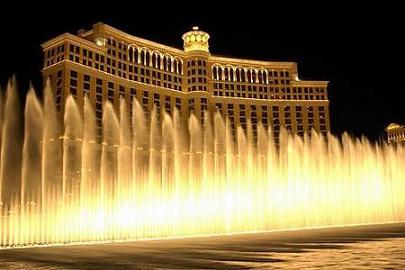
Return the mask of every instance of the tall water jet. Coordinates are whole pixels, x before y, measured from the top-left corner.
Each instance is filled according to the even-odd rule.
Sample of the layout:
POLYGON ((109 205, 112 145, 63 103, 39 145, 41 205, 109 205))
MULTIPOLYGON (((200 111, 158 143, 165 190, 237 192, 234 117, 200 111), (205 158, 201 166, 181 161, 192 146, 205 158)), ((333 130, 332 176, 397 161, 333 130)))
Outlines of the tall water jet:
POLYGON ((145 115, 141 105, 140 104, 137 99, 134 98, 132 101, 133 110, 132 117, 132 167, 133 175, 134 179, 137 179, 136 183, 139 183, 139 187, 143 184, 143 180, 146 180, 147 170, 145 166, 147 158, 145 153, 148 148, 148 138, 145 115))
POLYGON ((62 179, 63 181, 62 172, 62 146, 60 138, 61 136, 61 130, 51 87, 48 80, 44 89, 43 114, 42 150, 42 182, 41 180, 42 198, 43 206, 48 206, 51 204, 56 205, 56 202, 52 199, 58 194, 62 194, 62 179))
POLYGON ((63 202, 68 202, 69 207, 76 203, 79 196, 81 177, 81 159, 82 155, 81 151, 83 131, 82 120, 78 107, 73 97, 69 96, 67 100, 65 108, 64 121, 63 151, 63 172, 62 195, 63 202))
MULTIPOLYGON (((175 144, 174 127, 173 122, 170 116, 166 113, 163 114, 162 133, 162 190, 169 192, 170 192, 173 186, 174 181, 174 177, 173 173, 175 172, 174 165, 174 155, 173 155, 175 148, 175 144)), ((166 192, 163 195, 164 199, 167 199, 167 196, 166 192)))
POLYGON ((84 204, 87 198, 87 194, 95 190, 98 190, 100 185, 97 180, 101 178, 98 172, 100 167, 100 161, 98 158, 99 156, 97 152, 99 147, 98 147, 96 135, 96 122, 93 108, 90 101, 88 96, 84 97, 83 118, 83 136, 81 154, 82 157, 81 162, 82 162, 81 169, 81 200, 84 204))
POLYGON ((119 127, 119 133, 118 166, 118 190, 125 193, 118 195, 125 200, 130 196, 129 192, 134 192, 129 188, 131 187, 132 169, 131 132, 129 120, 128 118, 126 101, 122 98, 120 101, 119 116, 120 116, 119 127))
POLYGON ((28 93, 26 100, 25 111, 24 116, 25 114, 25 133, 23 146, 22 167, 21 199, 22 208, 28 204, 30 204, 34 207, 36 203, 41 204, 43 190, 42 189, 42 178, 41 174, 42 160, 42 150, 41 143, 43 135, 43 114, 41 105, 37 98, 33 89, 31 88, 28 93))
POLYGON ((0 85, 0 207, 1 209, 3 204, 2 199, 2 191, 3 181, 1 177, 1 171, 2 163, 1 156, 2 138, 3 134, 4 108, 4 99, 3 92, 0 85))
POLYGON ((1 167, 0 170, 0 201, 3 205, 3 207, 10 207, 12 200, 19 200, 21 189, 21 150, 22 140, 21 129, 20 107, 17 92, 16 81, 14 77, 7 85, 6 98, 4 108, 2 128, 0 162, 1 167))
MULTIPOLYGON (((189 156, 189 164, 188 168, 189 174, 189 179, 201 179, 202 173, 202 169, 200 165, 202 164, 202 131, 198 119, 192 113, 189 120, 189 128, 188 126, 189 132, 190 143, 189 156)), ((200 183, 195 181, 192 188, 195 192, 200 189, 200 183)))

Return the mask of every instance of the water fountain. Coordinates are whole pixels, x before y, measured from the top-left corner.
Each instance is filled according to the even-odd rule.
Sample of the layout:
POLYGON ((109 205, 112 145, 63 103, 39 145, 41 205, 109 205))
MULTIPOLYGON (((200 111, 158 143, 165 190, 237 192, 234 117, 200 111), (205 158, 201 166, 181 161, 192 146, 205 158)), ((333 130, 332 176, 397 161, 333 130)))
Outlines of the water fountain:
POLYGON ((23 117, 20 113, 15 84, 10 82, 5 96, 0 102, 0 246, 5 247, 121 240, 248 232, 405 221, 405 150, 402 146, 374 145, 364 138, 354 139, 345 134, 340 138, 329 135, 323 137, 314 132, 302 138, 282 131, 279 146, 275 146, 271 131, 259 124, 255 141, 250 123, 245 133, 239 126, 234 137, 227 120, 218 115, 206 115, 203 125, 192 115, 185 124, 176 110, 172 115, 163 113, 160 118, 153 111, 148 122, 141 105, 133 100, 133 115, 129 116, 125 101, 121 101, 119 111, 107 102, 103 109, 102 143, 97 143, 96 124, 92 106, 86 97, 83 108, 78 107, 73 97, 68 97, 62 126, 58 118, 52 92, 48 86, 44 91, 44 101, 39 101, 33 89, 27 94, 23 117))

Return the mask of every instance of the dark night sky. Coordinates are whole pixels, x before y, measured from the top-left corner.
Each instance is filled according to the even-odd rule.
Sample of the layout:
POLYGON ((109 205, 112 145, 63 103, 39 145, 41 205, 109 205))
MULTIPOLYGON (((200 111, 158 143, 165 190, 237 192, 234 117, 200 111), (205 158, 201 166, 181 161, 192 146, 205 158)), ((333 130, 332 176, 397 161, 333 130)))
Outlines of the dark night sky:
POLYGON ((213 12, 212 7, 213 3, 204 3, 209 9, 199 10, 195 7, 179 12, 173 8, 168 8, 149 0, 149 7, 141 6, 134 1, 135 6, 127 6, 126 1, 120 1, 121 6, 113 7, 113 2, 100 3, 95 6, 82 3, 71 3, 73 7, 65 9, 51 2, 39 12, 31 11, 35 8, 25 5, 22 11, 17 2, 6 10, 9 16, 0 16, 0 31, 2 39, 0 50, 0 82, 2 86, 13 73, 17 75, 20 87, 21 96, 23 96, 29 80, 33 81, 35 86, 39 88, 41 80, 40 70, 42 63, 41 43, 64 32, 74 33, 81 28, 89 29, 93 23, 101 21, 131 34, 165 44, 181 48, 182 44, 181 35, 195 25, 211 34, 210 45, 211 53, 251 59, 265 60, 294 61, 298 62, 300 79, 309 79, 330 80, 329 91, 332 131, 337 134, 345 130, 357 136, 363 134, 374 140, 382 135, 383 128, 391 122, 405 123, 405 91, 402 81, 404 74, 402 63, 404 59, 404 45, 400 9, 381 7, 326 6, 311 12, 306 12, 309 6, 295 6, 290 2, 284 6, 270 2, 260 7, 259 1, 254 8, 248 9, 248 3, 241 5, 239 9, 226 10, 222 7, 213 12))

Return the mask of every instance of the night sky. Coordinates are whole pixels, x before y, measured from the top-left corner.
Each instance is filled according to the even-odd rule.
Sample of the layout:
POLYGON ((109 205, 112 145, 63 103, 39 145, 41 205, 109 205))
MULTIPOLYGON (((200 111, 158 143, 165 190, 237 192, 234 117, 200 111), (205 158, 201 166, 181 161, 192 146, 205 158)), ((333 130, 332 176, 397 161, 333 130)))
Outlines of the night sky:
POLYGON ((72 2, 70 8, 60 7, 64 2, 51 2, 44 7, 34 7, 42 11, 35 11, 33 6, 15 4, 2 11, 9 16, 0 16, 0 31, 1 35, 0 50, 0 82, 3 88, 11 75, 16 74, 19 84, 20 95, 24 96, 30 80, 36 88, 41 88, 41 79, 42 53, 40 44, 64 32, 74 33, 81 28, 90 29, 93 23, 101 21, 133 35, 182 49, 181 35, 195 25, 210 34, 210 52, 214 54, 261 60, 294 61, 298 63, 300 79, 328 80, 332 131, 335 135, 345 131, 357 136, 364 134, 374 141, 383 135, 383 129, 391 122, 405 123, 405 88, 402 80, 405 74, 402 64, 404 59, 404 29, 401 22, 402 16, 400 8, 379 6, 374 7, 332 6, 318 7, 317 11, 307 12, 308 6, 296 6, 292 3, 281 5, 270 1, 266 4, 253 3, 234 4, 237 8, 231 10, 215 7, 219 1, 213 3, 205 2, 204 10, 197 10, 196 5, 180 12, 174 7, 166 7, 153 1, 148 1, 149 7, 141 6, 133 0, 134 6, 127 6, 126 1, 120 1, 116 7, 114 2, 105 2, 94 5, 72 2), (250 9, 249 4, 258 5, 250 9))

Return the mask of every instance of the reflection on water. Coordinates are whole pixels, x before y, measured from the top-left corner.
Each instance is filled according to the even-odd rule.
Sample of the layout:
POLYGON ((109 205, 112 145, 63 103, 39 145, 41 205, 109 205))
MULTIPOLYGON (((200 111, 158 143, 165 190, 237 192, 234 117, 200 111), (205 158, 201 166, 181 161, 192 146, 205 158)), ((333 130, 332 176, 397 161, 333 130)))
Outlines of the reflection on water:
POLYGON ((161 240, 74 246, 0 250, 0 269, 42 269, 46 270, 67 269, 238 269, 405 269, 405 224, 394 224, 346 228, 264 233, 169 240, 161 240))

